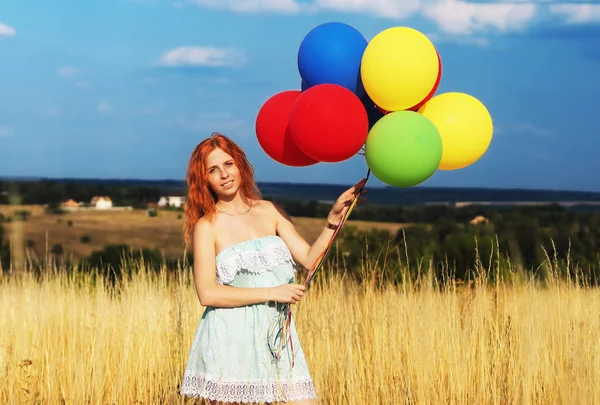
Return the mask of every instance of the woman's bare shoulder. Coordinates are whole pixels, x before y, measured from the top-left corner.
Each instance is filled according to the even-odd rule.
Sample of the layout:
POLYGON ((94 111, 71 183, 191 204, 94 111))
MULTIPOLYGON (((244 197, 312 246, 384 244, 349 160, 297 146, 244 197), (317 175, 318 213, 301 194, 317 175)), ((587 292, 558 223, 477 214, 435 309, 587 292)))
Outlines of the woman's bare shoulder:
POLYGON ((277 222, 281 221, 283 219, 289 220, 290 218, 288 214, 283 207, 279 204, 275 202, 268 200, 260 200, 260 205, 262 206, 262 210, 264 210, 264 214, 277 222))
POLYGON ((278 209, 278 205, 275 203, 269 200, 257 200, 255 203, 255 207, 268 213, 272 214, 278 209))
POLYGON ((213 219, 206 217, 201 217, 195 222, 193 229, 194 236, 205 238, 209 238, 214 236, 215 232, 215 222, 213 219))

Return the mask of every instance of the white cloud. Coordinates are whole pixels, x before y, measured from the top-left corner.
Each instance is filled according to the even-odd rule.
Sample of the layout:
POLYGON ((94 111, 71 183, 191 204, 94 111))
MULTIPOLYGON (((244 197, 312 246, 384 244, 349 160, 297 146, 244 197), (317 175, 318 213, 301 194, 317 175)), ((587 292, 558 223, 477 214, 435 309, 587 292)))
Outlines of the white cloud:
POLYGON ((550 12, 565 18, 566 22, 571 24, 597 22, 600 22, 600 4, 553 4, 549 6, 550 12))
POLYGON ((441 29, 446 32, 456 34, 470 34, 475 31, 493 28, 504 31, 521 29, 535 17, 540 1, 530 0, 515 0, 484 3, 476 0, 322 0, 312 0, 308 1, 292 0, 189 0, 191 3, 205 7, 222 9, 240 13, 249 12, 275 12, 295 14, 302 12, 335 11, 368 14, 394 20, 402 20, 419 13, 437 22, 441 29))
POLYGON ((518 124, 513 124, 498 126, 496 123, 494 126, 494 132, 498 134, 521 135, 528 135, 543 138, 556 138, 556 134, 552 131, 546 128, 541 127, 534 125, 526 123, 516 123, 518 124))
POLYGON ((489 46, 489 41, 487 38, 475 36, 457 35, 445 34, 431 33, 425 34, 430 40, 436 44, 439 43, 447 43, 460 44, 473 45, 481 47, 489 46))
POLYGON ((272 12, 290 14, 296 14, 300 12, 301 8, 299 4, 294 0, 189 0, 191 3, 207 7, 207 8, 228 10, 241 13, 272 12))
POLYGON ((514 125, 514 132, 518 133, 527 134, 544 138, 551 138, 555 137, 554 133, 548 129, 529 124, 522 123, 514 125))
POLYGON ((491 27, 504 31, 521 29, 534 18, 537 10, 536 4, 530 3, 472 3, 460 0, 440 0, 429 4, 425 5, 422 11, 424 15, 435 21, 439 25, 441 29, 447 32, 457 34, 470 34, 478 30, 482 30, 491 27))
POLYGON ((335 10, 345 12, 352 12, 370 14, 392 19, 400 19, 408 17, 418 11, 421 5, 421 0, 315 0, 313 4, 308 7, 314 10, 335 10))
POLYGON ((58 74, 62 77, 67 80, 71 80, 75 78, 75 77, 81 73, 80 69, 70 66, 63 66, 58 68, 58 74))
POLYGON ((302 12, 335 11, 361 13, 369 14, 391 19, 405 18, 418 11, 422 0, 313 0, 310 2, 298 0, 188 0, 190 3, 214 9, 227 10, 240 13, 253 13, 268 12, 294 15, 302 12))
POLYGON ((110 114, 113 110, 113 108, 111 104, 105 101, 101 101, 98 105, 97 109, 100 114, 110 114))
POLYGON ((0 37, 8 37, 15 36, 16 34, 16 30, 12 27, 2 23, 1 21, 0 24, 0 37))
POLYGON ((9 138, 13 136, 13 129, 8 126, 4 125, 0 125, 0 138, 9 138))
POLYGON ((63 66, 58 68, 57 72, 59 76, 69 83, 74 85, 82 89, 89 89, 91 86, 90 82, 82 77, 83 73, 81 69, 71 66, 63 66))
POLYGON ((233 49, 212 47, 192 46, 184 46, 167 51, 161 56, 160 65, 169 67, 192 66, 204 66, 211 67, 240 66, 246 63, 247 59, 243 52, 233 49))
MULTIPOLYGON (((547 18, 555 16, 568 23, 579 23, 600 22, 600 4, 591 4, 573 3, 567 0, 364 0, 187 0, 188 3, 204 7, 241 13, 252 13, 269 12, 294 15, 302 13, 332 12, 333 11, 372 15, 391 20, 400 22, 414 15, 421 15, 436 22, 442 33, 465 36, 484 32, 488 30, 509 31, 522 30, 538 18, 547 18)), ((462 43, 470 43, 481 46, 486 41, 480 38, 474 41, 462 41, 462 43)))

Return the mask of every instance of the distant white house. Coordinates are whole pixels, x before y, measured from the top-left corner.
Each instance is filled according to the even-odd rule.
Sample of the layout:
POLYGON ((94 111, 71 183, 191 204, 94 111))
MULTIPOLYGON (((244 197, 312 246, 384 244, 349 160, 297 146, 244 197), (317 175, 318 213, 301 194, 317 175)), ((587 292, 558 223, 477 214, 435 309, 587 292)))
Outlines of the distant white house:
POLYGON ((164 207, 169 206, 179 208, 183 207, 185 203, 186 199, 185 197, 181 196, 161 196, 157 204, 160 207, 164 207))
POLYGON ((93 197, 90 203, 91 206, 97 209, 109 209, 113 207, 113 203, 110 197, 106 196, 97 196, 93 197))

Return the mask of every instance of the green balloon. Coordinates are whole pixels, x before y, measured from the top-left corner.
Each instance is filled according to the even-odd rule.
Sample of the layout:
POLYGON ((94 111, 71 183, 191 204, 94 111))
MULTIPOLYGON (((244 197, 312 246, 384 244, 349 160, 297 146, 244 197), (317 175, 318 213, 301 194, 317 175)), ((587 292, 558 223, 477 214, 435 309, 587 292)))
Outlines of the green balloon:
POLYGON ((431 120, 418 112, 406 111, 396 111, 388 114, 381 118, 371 129, 365 142, 365 155, 368 166, 374 175, 386 184, 397 187, 408 187, 416 185, 425 181, 436 171, 440 163, 442 155, 442 141, 438 130, 431 120))

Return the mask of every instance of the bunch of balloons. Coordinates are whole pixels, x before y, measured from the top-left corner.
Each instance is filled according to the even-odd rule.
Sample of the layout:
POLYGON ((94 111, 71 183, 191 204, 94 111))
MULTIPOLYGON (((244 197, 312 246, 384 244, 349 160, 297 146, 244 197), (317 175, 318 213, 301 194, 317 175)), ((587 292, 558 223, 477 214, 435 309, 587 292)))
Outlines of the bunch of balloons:
POLYGON ((340 162, 350 158, 363 150, 369 170, 388 186, 409 187, 424 182, 437 170, 457 170, 473 164, 486 152, 491 142, 493 130, 492 120, 486 107, 473 96, 458 92, 451 92, 435 95, 442 79, 442 63, 440 55, 431 41, 419 31, 408 27, 394 27, 382 31, 369 41, 355 28, 341 22, 330 22, 315 27, 305 36, 298 50, 298 68, 301 79, 301 89, 283 91, 272 96, 261 106, 256 119, 256 132, 258 141, 266 154, 281 164, 299 167, 313 165, 320 162, 340 162))

